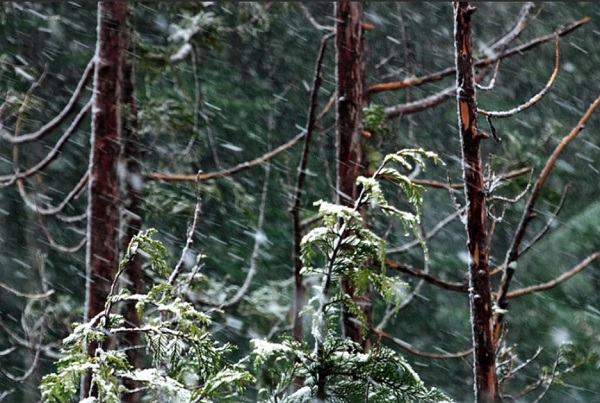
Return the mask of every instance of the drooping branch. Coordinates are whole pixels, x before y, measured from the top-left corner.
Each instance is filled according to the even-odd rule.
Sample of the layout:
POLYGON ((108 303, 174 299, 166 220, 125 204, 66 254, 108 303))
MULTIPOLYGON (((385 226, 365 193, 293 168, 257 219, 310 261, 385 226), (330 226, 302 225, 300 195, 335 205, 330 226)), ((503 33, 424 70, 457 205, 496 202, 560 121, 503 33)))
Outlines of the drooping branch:
POLYGON ((41 229, 49 243, 52 248, 62 253, 75 253, 82 249, 86 244, 87 240, 87 236, 84 236, 78 244, 74 246, 65 246, 60 244, 54 240, 49 231, 45 223, 44 219, 42 215, 38 214, 38 221, 41 229))
POLYGON ((298 166, 296 185, 292 206, 290 210, 292 216, 293 232, 293 247, 294 279, 295 283, 294 304, 293 330, 294 338, 299 341, 303 340, 303 328, 300 313, 304 305, 304 299, 305 289, 302 278, 300 273, 302 268, 301 255, 302 226, 300 218, 300 211, 301 197, 304 190, 304 184, 306 177, 311 138, 317 123, 317 118, 316 113, 318 105, 318 94, 321 86, 322 78, 322 67, 327 44, 333 33, 323 36, 317 58, 310 98, 303 148, 299 168, 298 166))
POLYGON ((311 24, 313 27, 319 31, 327 31, 329 32, 334 31, 335 28, 332 26, 324 26, 317 22, 308 9, 302 2, 299 2, 298 5, 300 8, 303 14, 311 24))
POLYGON ((9 134, 3 133, 1 138, 13 144, 21 144, 31 142, 40 139, 58 127, 74 110, 93 74, 95 66, 95 58, 92 58, 88 64, 83 74, 81 79, 64 109, 54 118, 35 132, 18 136, 13 136, 9 134))
POLYGON ((585 269, 600 257, 600 252, 596 252, 585 259, 577 265, 567 272, 552 280, 545 283, 532 286, 510 292, 506 294, 506 299, 514 299, 526 295, 549 290, 557 286, 571 278, 585 269))
POLYGON ((22 200, 24 201, 26 206, 33 211, 41 215, 54 215, 59 213, 64 210, 65 207, 85 189, 89 179, 89 172, 86 173, 77 184, 58 205, 51 207, 42 207, 27 194, 22 180, 17 180, 17 187, 22 200))
POLYGON ((556 40, 555 67, 551 76, 542 90, 526 102, 514 108, 507 111, 488 111, 478 108, 477 112, 489 118, 506 118, 511 117, 529 108, 541 100, 550 89, 554 83, 559 71, 560 63, 560 49, 559 36, 557 33, 556 40))
POLYGON ((44 158, 44 159, 34 166, 22 172, 17 172, 12 175, 6 175, 0 176, 0 186, 5 186, 12 183, 17 179, 23 179, 31 176, 41 171, 57 158, 70 136, 77 130, 86 114, 91 109, 92 101, 91 99, 83 108, 51 150, 44 158))
POLYGON ((258 166, 265 162, 266 162, 292 147, 302 140, 306 134, 304 130, 291 140, 271 151, 255 159, 241 163, 231 168, 220 171, 197 175, 187 175, 169 174, 151 173, 145 175, 145 179, 154 181, 177 182, 185 182, 206 181, 210 179, 226 177, 258 166))
MULTIPOLYGON (((585 127, 586 124, 600 104, 600 95, 590 106, 577 125, 572 129, 570 133, 563 138, 547 161, 537 180, 533 187, 533 190, 527 203, 504 262, 504 270, 498 293, 498 306, 501 312, 505 311, 508 306, 507 294, 510 283, 517 268, 517 262, 521 254, 520 249, 530 223, 535 216, 534 211, 535 206, 541 194, 544 185, 547 179, 563 151, 577 136, 585 127)), ((495 330, 496 340, 501 333, 503 318, 503 314, 499 313, 496 318, 495 330)))

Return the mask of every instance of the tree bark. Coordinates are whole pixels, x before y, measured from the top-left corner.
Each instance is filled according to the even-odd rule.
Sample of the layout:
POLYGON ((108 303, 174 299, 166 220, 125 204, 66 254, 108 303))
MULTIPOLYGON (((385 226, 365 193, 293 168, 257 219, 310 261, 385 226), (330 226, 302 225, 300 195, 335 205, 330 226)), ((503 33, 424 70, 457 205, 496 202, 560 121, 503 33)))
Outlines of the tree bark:
MULTIPOLYGON (((363 87, 364 74, 363 47, 363 30, 362 26, 363 12, 362 4, 358 2, 336 2, 335 10, 336 22, 336 75, 337 79, 336 124, 337 132, 336 145, 338 157, 337 194, 337 203, 351 207, 359 195, 359 190, 356 184, 356 179, 361 175, 366 175, 366 168, 363 162, 363 155, 361 143, 362 132, 363 87)), ((364 349, 368 349, 370 343, 362 338, 362 325, 344 309, 342 313, 343 334, 352 340, 361 343, 364 349)), ((342 285, 344 292, 349 295, 368 312, 370 302, 367 297, 355 295, 355 289, 345 280, 342 285)))
MULTIPOLYGON (((124 209, 122 250, 126 250, 133 237, 141 231, 143 222, 143 212, 142 208, 143 196, 143 181, 141 155, 139 145, 137 106, 135 95, 135 65, 134 61, 135 49, 135 42, 133 28, 129 25, 124 35, 124 44, 125 56, 123 57, 121 94, 122 110, 122 164, 124 168, 124 175, 121 179, 124 199, 124 209)), ((126 332, 124 336, 124 342, 129 363, 135 368, 142 368, 143 351, 141 347, 141 334, 137 332, 126 332)), ((133 294, 139 294, 143 292, 142 265, 142 256, 138 253, 129 264, 126 270, 127 288, 133 294)), ((140 327, 140 319, 137 313, 136 302, 131 300, 126 306, 124 314, 127 327, 140 327)), ((123 395, 122 401, 129 403, 141 403, 142 394, 140 391, 123 395)), ((135 390, 140 388, 140 383, 125 378, 124 383, 128 390, 135 390)))
MULTIPOLYGON (((98 17, 96 58, 96 67, 94 79, 89 190, 86 267, 87 268, 85 321, 91 319, 104 309, 110 287, 118 269, 119 255, 118 235, 119 225, 119 184, 117 174, 117 168, 120 151, 121 122, 120 99, 121 66, 123 53, 123 34, 126 18, 126 4, 117 2, 99 2, 98 7, 98 17)), ((87 374, 83 382, 82 393, 84 397, 96 394, 91 388, 91 375, 87 374)), ((97 347, 94 342, 87 350, 90 355, 94 355, 97 347)))
POLYGON ((457 101, 462 151, 463 176, 467 203, 467 245, 470 257, 469 272, 469 291, 474 353, 475 398, 477 402, 493 402, 498 400, 496 374, 490 275, 486 204, 483 169, 481 154, 481 141, 484 137, 477 127, 477 109, 472 50, 472 32, 471 17, 475 9, 466 2, 454 2, 455 28, 455 49, 457 80, 457 101))

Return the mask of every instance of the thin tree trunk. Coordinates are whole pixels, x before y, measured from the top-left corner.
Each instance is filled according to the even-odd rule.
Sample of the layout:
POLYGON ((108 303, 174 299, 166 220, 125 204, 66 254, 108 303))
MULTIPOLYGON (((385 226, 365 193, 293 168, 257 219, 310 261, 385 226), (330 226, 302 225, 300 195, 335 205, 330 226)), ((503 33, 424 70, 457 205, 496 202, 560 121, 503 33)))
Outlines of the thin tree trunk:
MULTIPOLYGON (((137 108, 135 93, 135 66, 134 62, 135 44, 133 29, 129 23, 124 39, 124 45, 125 55, 123 59, 123 73, 121 90, 122 108, 122 145, 123 149, 122 162, 125 169, 125 174, 122 180, 124 195, 124 223, 122 247, 125 251, 133 237, 141 231, 143 222, 142 198, 143 194, 143 181, 141 155, 139 147, 137 108)), ((132 294, 140 294, 143 288, 142 273, 142 256, 138 253, 129 264, 126 271, 127 287, 132 294)), ((141 343, 141 334, 137 332, 127 332, 124 336, 124 343, 127 348, 127 356, 130 364, 135 368, 142 368, 143 349, 139 347, 141 343)), ((131 301, 126 306, 124 315, 127 327, 140 327, 140 322, 135 301, 131 301)), ((137 403, 141 402, 142 395, 140 391, 123 395, 122 402, 137 403)), ((139 382, 125 379, 124 384, 128 390, 135 390, 140 388, 139 382)))
MULTIPOLYGON (((117 168, 120 151, 120 140, 121 124, 120 101, 121 66, 123 51, 123 34, 126 18, 126 4, 117 2, 99 2, 98 7, 98 18, 96 58, 96 67, 94 81, 92 127, 90 165, 88 220, 88 234, 86 264, 87 270, 86 293, 86 308, 85 317, 86 321, 95 316, 103 310, 110 290, 111 283, 116 274, 119 258, 118 234, 119 224, 119 185, 117 175, 117 168)), ((88 373, 83 382, 82 394, 85 398, 90 395, 91 377, 88 373)), ((93 344, 89 346, 88 353, 94 356, 97 345, 93 344)))
POLYGON ((475 396, 477 402, 494 402, 497 398, 497 387, 493 330, 493 314, 492 310, 486 204, 486 199, 481 151, 481 141, 483 137, 477 126, 477 109, 472 50, 472 32, 471 17, 475 9, 469 6, 469 2, 454 2, 455 28, 455 50, 457 77, 457 98, 459 122, 459 129, 461 136, 463 172, 467 202, 467 245, 470 257, 469 274, 471 316, 474 351, 475 396))
MULTIPOLYGON (((337 189, 338 203, 351 207, 359 194, 359 190, 356 184, 357 177, 366 174, 361 144, 362 130, 362 121, 364 65, 363 56, 362 26, 363 12, 362 4, 358 2, 336 2, 335 10, 336 22, 336 56, 337 90, 336 115, 338 162, 337 189)), ((362 325, 344 309, 342 314, 343 332, 346 337, 362 344, 364 349, 368 349, 370 343, 362 338, 362 325)), ((367 311, 370 301, 363 296, 355 296, 355 291, 351 285, 344 281, 342 285, 344 292, 349 295, 367 311)))

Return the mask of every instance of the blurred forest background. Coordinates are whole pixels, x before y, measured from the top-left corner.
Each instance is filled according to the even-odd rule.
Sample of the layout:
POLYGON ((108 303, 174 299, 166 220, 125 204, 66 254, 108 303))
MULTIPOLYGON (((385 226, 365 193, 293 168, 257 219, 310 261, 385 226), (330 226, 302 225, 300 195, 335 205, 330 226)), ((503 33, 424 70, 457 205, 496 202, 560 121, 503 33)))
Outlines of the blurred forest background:
MULTIPOLYGON (((304 129, 316 56, 323 33, 314 25, 333 26, 333 3, 188 3, 129 3, 136 43, 135 52, 139 141, 144 178, 143 228, 154 228, 176 263, 183 247, 196 201, 195 181, 172 181, 169 175, 217 172, 257 158, 296 137, 304 129)), ((88 115, 51 164, 18 186, 6 182, 0 193, 0 314, 0 399, 9 402, 38 401, 40 377, 53 370, 62 339, 70 333, 72 323, 82 321, 85 295, 85 247, 66 253, 85 237, 86 193, 72 200, 59 216, 41 216, 24 203, 19 189, 39 204, 55 205, 77 185, 88 169, 90 124, 88 115), (5 375, 21 376, 31 365, 40 339, 44 346, 35 372, 20 384, 5 375), (30 294, 54 293, 46 298, 30 299, 12 291, 30 294)), ((224 302, 240 289, 252 264, 257 273, 240 303, 213 314, 212 336, 237 346, 240 358, 248 353, 250 338, 271 338, 291 332, 293 280, 291 208, 302 142, 271 159, 268 177, 265 163, 237 173, 200 182, 203 204, 193 252, 206 255, 201 271, 206 281, 189 296, 192 301, 224 302), (268 181, 263 225, 258 225, 265 177, 268 181)), ((96 47, 96 4, 91 2, 9 3, 0 4, 0 94, 8 109, 3 130, 33 132, 65 108, 96 47), (46 77, 31 94, 25 111, 17 112, 30 88, 46 70, 46 77)), ((531 166, 535 178, 558 143, 576 124, 600 90, 600 4, 590 2, 560 3, 535 3, 526 29, 510 46, 522 44, 589 16, 591 21, 560 39, 560 71, 549 93, 535 106, 511 118, 493 121, 500 141, 484 141, 484 159, 496 175, 531 166)), ((524 255, 510 289, 517 289, 551 280, 600 250, 600 119, 596 115, 562 155, 544 189, 530 237, 543 228, 560 203, 566 185, 570 185, 564 204, 545 236, 524 255)), ((596 262, 573 278, 548 291, 523 296, 509 305, 507 343, 523 363, 543 349, 508 385, 514 394, 539 380, 553 366, 562 343, 570 342, 574 362, 600 352, 600 265, 596 262)), ((434 385, 458 401, 472 401, 471 357, 433 359, 413 353, 421 351, 435 354, 456 353, 471 348, 468 294, 440 289, 408 275, 389 271, 408 282, 404 298, 413 297, 384 330, 414 352, 387 341, 390 347, 400 350, 429 387, 434 385)), ((374 27, 365 33, 366 85, 423 76, 454 66, 452 4, 439 2, 377 2, 364 4, 365 22, 374 27)), ((443 188, 427 187, 422 212, 429 253, 427 262, 417 242, 391 221, 376 216, 369 222, 375 232, 386 235, 389 258, 458 284, 466 282, 468 259, 464 226, 457 217, 455 204, 464 205, 463 191, 450 192, 443 188), (444 219, 446 224, 430 234, 444 219)), ((372 162, 397 149, 420 147, 437 153, 447 166, 412 172, 412 178, 455 184, 462 183, 461 151, 454 96, 433 107, 388 118, 385 129, 364 140, 372 162)), ((485 110, 508 110, 526 101, 545 86, 555 66, 554 39, 545 44, 501 61, 493 90, 478 92, 478 105, 485 110)), ((325 115, 313 138, 300 217, 310 220, 316 213, 315 200, 335 201, 335 110, 325 115)), ((473 19, 476 57, 489 57, 490 45, 512 27, 524 3, 481 2, 473 19)), ((590 359, 552 385, 544 401, 567 402, 600 402, 600 371, 596 360, 590 359)), ((524 199, 495 211, 502 220, 495 225, 490 260, 493 269, 501 264, 523 210, 524 199)), ((454 74, 439 81, 371 96, 372 109, 416 102, 455 84, 454 74)), ((23 167, 33 166, 51 150, 70 122, 64 122, 54 134, 21 147, 18 164, 23 167)), ((324 108, 336 89, 333 46, 325 54, 319 105, 324 108)), ((503 182, 498 194, 513 199, 527 187, 529 172, 503 182)), ((16 163, 11 144, 3 142, 0 152, 0 175, 12 175, 16 163)), ((400 193, 387 195, 397 206, 408 206, 400 193)), ((385 304, 377 302, 375 323, 385 314, 385 304)), ((157 274, 145 270, 144 284, 152 284, 157 274)), ((484 118, 479 127, 490 131, 484 118)))

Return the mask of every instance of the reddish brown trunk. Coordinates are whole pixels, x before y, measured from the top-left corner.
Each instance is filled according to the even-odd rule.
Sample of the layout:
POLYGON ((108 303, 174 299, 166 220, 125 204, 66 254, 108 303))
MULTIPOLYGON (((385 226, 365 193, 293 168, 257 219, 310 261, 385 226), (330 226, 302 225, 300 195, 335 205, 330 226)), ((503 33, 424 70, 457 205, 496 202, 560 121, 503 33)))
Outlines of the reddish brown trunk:
MULTIPOLYGON (((361 140, 362 132, 363 85, 364 73, 362 27, 363 11, 361 3, 355 2, 337 2, 335 11, 336 19, 336 60, 337 82, 337 126, 338 174, 337 179, 338 203, 349 206, 358 198, 359 192, 356 182, 357 177, 366 174, 366 169, 363 163, 361 140)), ((362 333, 362 325, 344 309, 342 319, 344 336, 362 344, 364 348, 368 350, 368 341, 363 340, 362 333)), ((369 300, 355 295, 354 289, 345 281, 343 285, 344 292, 368 309, 369 300)))
MULTIPOLYGON (((117 167, 120 150, 120 134, 121 128, 120 99, 121 63, 123 52, 123 33, 126 17, 125 13, 126 7, 124 3, 112 2, 100 2, 98 6, 98 33, 94 83, 89 190, 87 254, 86 259, 87 273, 86 296, 86 320, 94 317, 104 309, 111 283, 116 274, 119 258, 118 234, 119 222, 119 185, 117 175, 117 167)), ((82 390, 83 396, 89 396, 91 376, 87 375, 82 390)), ((89 354, 94 355, 97 346, 91 345, 88 350, 89 354)))
MULTIPOLYGON (((128 26, 124 40, 125 57, 123 59, 123 76, 121 88, 122 110, 123 115, 122 124, 122 138, 123 150, 122 163, 125 168, 125 174, 123 178, 124 204, 125 211, 124 220, 124 233, 122 247, 125 251, 134 235, 141 231, 143 220, 142 202, 143 190, 143 181, 141 157, 139 147, 139 138, 137 130, 137 107, 135 95, 135 66, 134 62, 135 46, 132 27, 128 26)), ((137 332, 129 332, 124 335, 124 342, 129 363, 135 368, 142 368, 143 349, 139 347, 141 343, 141 334, 137 332)), ((137 254, 126 269, 127 287, 132 294, 140 294, 143 288, 142 273, 142 256, 137 254)), ((127 327, 140 327, 140 319, 137 313, 136 304, 133 300, 126 305, 124 315, 127 327)), ((140 391, 124 395, 122 401, 128 403, 140 403, 142 395, 140 391)), ((124 383, 128 390, 135 390, 140 388, 140 383, 125 378, 124 383)))
POLYGON ((477 402, 494 402, 497 398, 497 386, 495 366, 495 353, 493 335, 493 322, 490 279, 486 205, 486 196, 484 186, 483 167, 480 148, 482 137, 477 127, 477 111, 472 49, 472 36, 471 17, 475 9, 470 7, 468 2, 456 2, 454 6, 455 10, 455 33, 459 127, 461 138, 465 190, 468 206, 466 227, 468 236, 467 243, 470 258, 469 273, 471 314, 474 351, 475 394, 477 402))

